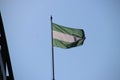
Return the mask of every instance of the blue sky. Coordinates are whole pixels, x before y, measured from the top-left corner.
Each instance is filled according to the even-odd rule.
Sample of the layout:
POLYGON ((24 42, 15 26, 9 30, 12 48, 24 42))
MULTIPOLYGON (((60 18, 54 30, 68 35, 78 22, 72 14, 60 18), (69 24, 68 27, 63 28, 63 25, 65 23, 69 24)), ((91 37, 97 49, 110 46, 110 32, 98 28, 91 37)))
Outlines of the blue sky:
POLYGON ((120 1, 118 0, 0 0, 0 9, 2 16, 8 43, 9 50, 14 74, 15 80, 51 80, 52 78, 51 53, 51 36, 50 15, 54 16, 53 17, 53 21, 56 23, 66 26, 74 28, 80 28, 84 29, 86 35, 86 39, 83 46, 78 47, 70 49, 68 49, 54 48, 55 56, 55 74, 56 80, 120 80, 120 41, 120 5, 120 1))

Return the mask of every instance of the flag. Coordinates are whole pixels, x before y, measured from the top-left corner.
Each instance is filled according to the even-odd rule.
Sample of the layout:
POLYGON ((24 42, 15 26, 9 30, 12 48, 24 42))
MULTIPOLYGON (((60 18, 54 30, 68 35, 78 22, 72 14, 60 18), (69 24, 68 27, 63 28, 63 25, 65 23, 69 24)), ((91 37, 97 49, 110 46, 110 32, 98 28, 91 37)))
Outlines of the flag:
POLYGON ((67 49, 74 47, 76 47, 82 45, 85 39, 85 37, 84 30, 82 29, 69 28, 64 26, 53 23, 52 22, 53 36, 53 46, 54 46, 67 49))

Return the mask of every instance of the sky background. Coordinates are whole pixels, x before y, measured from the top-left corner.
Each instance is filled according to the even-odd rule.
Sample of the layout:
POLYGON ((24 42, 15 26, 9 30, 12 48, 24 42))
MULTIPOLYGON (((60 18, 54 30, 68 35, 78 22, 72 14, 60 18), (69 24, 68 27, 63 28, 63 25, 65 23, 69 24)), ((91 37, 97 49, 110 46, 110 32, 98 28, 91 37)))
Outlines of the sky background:
POLYGON ((83 45, 75 48, 69 49, 54 48, 55 58, 55 76, 56 80, 120 80, 120 24, 120 0, 0 0, 0 12, 1 12, 5 30, 9 49, 15 80, 52 80, 52 76, 51 53, 51 34, 50 15, 54 16, 53 17, 53 22, 66 26, 73 28, 77 28, 84 29, 86 37, 86 39, 83 45))

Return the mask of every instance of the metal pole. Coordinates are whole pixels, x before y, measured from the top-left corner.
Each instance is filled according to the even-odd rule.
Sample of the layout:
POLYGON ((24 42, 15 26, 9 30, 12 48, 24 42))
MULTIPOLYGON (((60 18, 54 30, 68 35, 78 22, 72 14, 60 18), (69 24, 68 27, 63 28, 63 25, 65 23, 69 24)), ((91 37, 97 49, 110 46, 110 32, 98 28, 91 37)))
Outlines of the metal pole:
POLYGON ((5 71, 3 62, 1 54, 1 44, 0 46, 0 63, 1 71, 3 76, 3 80, 7 80, 6 77, 6 72, 5 71))
MULTIPOLYGON (((6 79, 14 80, 13 71, 12 72, 12 67, 11 63, 8 49, 7 42, 6 38, 3 24, 2 19, 1 12, 0 14, 0 44, 1 48, 2 48, 0 52, 2 61, 0 62, 2 62, 1 66, 3 64, 4 69, 2 70, 4 70, 3 73, 4 74, 5 71, 5 74, 6 79), (8 69, 9 76, 6 76, 6 65, 8 69)), ((4 76, 4 75, 3 75, 3 76, 4 76)))
POLYGON ((54 53, 53 40, 53 27, 52 20, 52 16, 50 17, 51 23, 51 39, 52 43, 51 41, 52 45, 52 80, 55 80, 55 74, 54 71, 55 73, 54 68, 54 53))

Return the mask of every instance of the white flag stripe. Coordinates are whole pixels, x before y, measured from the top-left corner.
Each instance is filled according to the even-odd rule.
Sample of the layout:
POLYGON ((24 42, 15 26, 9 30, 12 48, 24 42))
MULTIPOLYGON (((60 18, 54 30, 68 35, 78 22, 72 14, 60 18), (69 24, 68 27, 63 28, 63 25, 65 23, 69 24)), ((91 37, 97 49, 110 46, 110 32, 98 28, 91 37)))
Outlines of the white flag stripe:
POLYGON ((71 42, 70 43, 78 41, 78 40, 82 38, 78 37, 67 34, 62 33, 57 31, 53 31, 53 39, 56 39, 67 42, 71 42))

